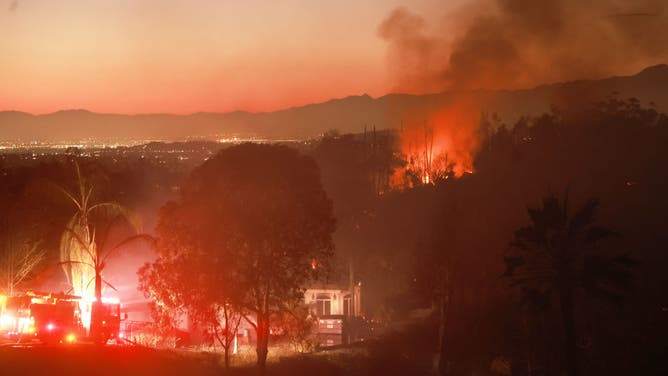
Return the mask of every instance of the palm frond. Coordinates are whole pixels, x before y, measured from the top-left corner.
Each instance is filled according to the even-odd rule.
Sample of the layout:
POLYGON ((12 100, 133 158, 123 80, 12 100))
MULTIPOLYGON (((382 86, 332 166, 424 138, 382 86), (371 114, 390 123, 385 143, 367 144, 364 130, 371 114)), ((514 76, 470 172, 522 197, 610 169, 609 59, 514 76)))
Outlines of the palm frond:
POLYGON ((568 231, 569 236, 573 236, 580 233, 588 226, 593 222, 594 216, 599 203, 598 199, 592 198, 587 200, 583 206, 579 208, 577 212, 573 216, 570 221, 568 231))
POLYGON ((52 182, 47 183, 65 195, 77 208, 81 212, 82 208, 81 204, 68 190, 61 186, 52 182))
POLYGON ((91 278, 86 285, 86 289, 88 289, 90 286, 93 281, 94 283, 95 277, 95 276, 91 278))
POLYGON ((104 215, 109 218, 112 218, 112 220, 116 220, 117 218, 121 218, 127 221, 133 227, 136 232, 142 232, 142 224, 140 218, 131 210, 118 203, 114 202, 102 202, 90 206, 88 211, 92 212, 101 210, 105 211, 104 215))
POLYGON ((86 193, 84 200, 83 198, 84 205, 83 205, 86 209, 88 206, 89 201, 90 203, 90 198, 93 192, 93 186, 91 185, 88 190, 87 195, 86 193))
POLYGON ((103 257, 102 262, 104 262, 111 256, 130 244, 136 241, 143 240, 153 245, 155 238, 147 234, 138 234, 126 238, 118 243, 113 247, 107 251, 105 253, 103 257))
POLYGON ((625 265, 616 262, 616 259, 610 259, 606 257, 590 255, 584 258, 583 263, 582 278, 584 286, 593 286, 598 284, 602 284, 610 286, 615 286, 615 288, 626 288, 630 286, 631 281, 631 277, 625 265))
MULTIPOLYGON (((95 256, 91 250, 91 246, 92 242, 88 244, 81 236, 77 231, 71 228, 66 228, 63 237, 69 234, 69 239, 75 239, 78 244, 86 253, 90 258, 91 260, 95 260, 95 256)), ((93 230, 93 240, 95 233, 93 230)))
POLYGON ((599 241, 614 237, 620 237, 621 234, 617 232, 607 228, 600 226, 590 226, 586 232, 584 241, 587 243, 595 243, 599 241))
POLYGON ((543 199, 543 207, 537 210, 540 215, 540 219, 541 221, 547 229, 551 229, 558 230, 562 228, 564 224, 564 215, 563 211, 558 199, 554 195, 550 194, 543 199))
POLYGON ((85 197, 85 182, 82 176, 80 168, 78 161, 75 160, 74 163, 76 174, 79 191, 82 203, 82 205, 85 197))
POLYGON ((112 284, 107 281, 103 279, 103 283, 115 291, 118 292, 117 288, 115 288, 112 284))

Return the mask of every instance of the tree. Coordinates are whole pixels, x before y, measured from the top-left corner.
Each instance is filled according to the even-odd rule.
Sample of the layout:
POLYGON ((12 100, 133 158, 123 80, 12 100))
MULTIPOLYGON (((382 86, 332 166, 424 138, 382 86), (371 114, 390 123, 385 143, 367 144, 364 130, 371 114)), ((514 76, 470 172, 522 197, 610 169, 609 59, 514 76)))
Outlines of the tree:
POLYGON ((588 292, 619 301, 623 286, 628 283, 627 269, 631 264, 631 260, 625 254, 616 256, 602 252, 597 245, 601 241, 619 235, 608 229, 594 224, 593 222, 598 203, 597 199, 590 199, 571 215, 569 209, 568 194, 567 192, 562 203, 553 195, 547 195, 542 201, 542 207, 536 209, 528 208, 531 224, 516 230, 512 244, 513 252, 505 257, 506 270, 504 275, 510 278, 513 284, 520 287, 525 299, 537 305, 542 305, 555 292, 559 301, 561 318, 565 334, 565 351, 568 375, 573 376, 577 374, 577 364, 576 329, 574 303, 574 295, 577 288, 582 288, 588 292))
POLYGON ((230 351, 236 339, 243 315, 233 307, 231 303, 226 304, 209 306, 209 309, 202 311, 198 313, 201 322, 208 322, 210 326, 209 335, 215 339, 224 348, 224 358, 226 370, 230 368, 230 351))
POLYGON ((90 286, 93 281, 95 303, 91 312, 90 325, 90 334, 94 339, 99 333, 98 311, 102 300, 102 291, 103 283, 115 290, 109 282, 103 279, 102 274, 107 262, 110 257, 136 240, 150 238, 143 234, 136 235, 141 232, 141 225, 138 218, 129 210, 115 202, 95 201, 94 186, 83 177, 78 163, 74 162, 78 187, 73 191, 57 186, 60 191, 69 198, 76 208, 75 212, 68 222, 61 238, 60 247, 61 264, 66 275, 73 288, 74 293, 86 297, 90 297, 90 286), (130 226, 135 235, 119 238, 111 232, 122 222, 130 226))
MULTIPOLYGON (((184 270, 176 274, 176 279, 182 284, 195 278, 201 279, 207 290, 216 291, 216 295, 203 294, 201 301, 239 309, 255 330, 257 336, 256 353, 260 372, 264 372, 268 350, 270 322, 273 316, 288 309, 290 303, 301 300, 306 283, 326 271, 333 247, 331 236, 335 226, 331 203, 321 186, 318 168, 312 159, 286 146, 254 144, 243 144, 225 149, 195 169, 183 185, 180 199, 162 208, 158 228, 158 262, 173 260, 184 267, 191 256, 203 262, 187 264, 198 266, 193 270, 184 270), (319 267, 313 269, 311 265, 314 260, 319 267)), ((151 264, 142 271, 142 275, 150 275, 155 268, 151 264)), ((151 284, 148 280, 144 291, 150 292, 151 284)))
POLYGON ((317 348, 318 342, 317 334, 315 330, 318 321, 317 317, 313 316, 309 310, 309 307, 300 302, 294 302, 289 309, 281 313, 272 324, 276 331, 283 334, 284 338, 289 342, 295 352, 303 353, 312 352, 317 348))
POLYGON ((10 296, 14 294, 15 289, 32 276, 39 265, 43 263, 46 258, 46 251, 41 248, 39 242, 30 242, 26 240, 18 240, 10 238, 3 242, 2 256, 0 259, 0 284, 5 289, 4 293, 10 296))
POLYGON ((178 324, 178 315, 187 314, 190 321, 204 330, 206 335, 220 344, 224 351, 225 367, 229 368, 231 350, 244 312, 239 305, 239 287, 230 263, 217 252, 217 248, 208 248, 205 242, 189 240, 182 244, 181 239, 192 239, 178 230, 185 223, 191 222, 191 218, 178 210, 176 205, 169 204, 161 209, 161 218, 157 228, 159 237, 157 243, 158 259, 152 263, 144 265, 138 273, 140 277, 140 288, 152 302, 152 314, 157 325, 158 333, 164 335, 173 331, 178 324))
POLYGON ((418 294, 425 295, 432 300, 432 306, 438 316, 438 331, 437 364, 434 365, 437 372, 442 375, 450 374, 448 363, 447 351, 449 346, 448 339, 449 319, 455 287, 453 276, 455 269, 455 260, 450 249, 444 251, 451 244, 430 245, 418 244, 418 251, 423 252, 417 256, 414 268, 414 280, 418 294))
MULTIPOLYGON (((422 222, 424 237, 417 242, 412 275, 413 288, 417 296, 430 300, 438 321, 437 360, 434 365, 434 371, 442 375, 460 374, 463 370, 456 368, 455 359, 462 361, 461 356, 463 345, 457 342, 461 336, 461 327, 466 324, 462 321, 461 312, 465 304, 464 295, 476 295, 475 290, 465 293, 464 288, 470 289, 475 285, 476 277, 467 259, 471 257, 476 247, 476 242, 472 236, 479 229, 480 223, 476 215, 476 209, 471 198, 471 188, 466 181, 458 179, 446 179, 437 181, 432 185, 425 185, 417 189, 413 189, 411 194, 421 198, 425 204, 417 206, 413 209, 427 211, 426 217, 422 222)), ((476 268, 481 268, 482 261, 476 259, 476 268)), ((469 296, 467 300, 475 300, 469 296)))

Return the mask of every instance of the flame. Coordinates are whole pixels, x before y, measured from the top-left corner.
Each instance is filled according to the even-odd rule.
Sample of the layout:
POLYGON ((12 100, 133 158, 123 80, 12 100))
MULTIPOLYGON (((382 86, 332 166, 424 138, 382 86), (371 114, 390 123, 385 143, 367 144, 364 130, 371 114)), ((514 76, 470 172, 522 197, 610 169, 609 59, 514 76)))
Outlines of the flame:
POLYGON ((421 122, 418 115, 409 115, 404 117, 409 120, 403 123, 401 135, 401 150, 407 162, 406 166, 395 170, 391 182, 392 188, 410 188, 417 184, 434 184, 438 180, 461 176, 465 173, 473 173, 473 159, 480 142, 477 130, 480 122, 479 107, 470 99, 461 99, 430 112, 421 122))

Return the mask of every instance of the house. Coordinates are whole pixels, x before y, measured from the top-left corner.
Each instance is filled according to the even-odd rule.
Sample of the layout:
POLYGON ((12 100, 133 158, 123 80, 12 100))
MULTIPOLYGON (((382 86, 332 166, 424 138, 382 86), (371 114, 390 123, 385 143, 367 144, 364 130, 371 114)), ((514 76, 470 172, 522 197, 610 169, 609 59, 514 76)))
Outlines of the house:
POLYGON ((304 291, 304 302, 309 308, 312 314, 317 317, 323 317, 335 315, 340 315, 348 318, 361 316, 361 284, 357 283, 352 289, 342 289, 337 285, 325 284, 312 286, 304 291))
POLYGON ((332 346, 351 342, 361 338, 360 324, 362 315, 361 304, 361 284, 359 283, 345 290, 336 285, 313 285, 304 292, 304 302, 311 314, 317 318, 316 333, 321 346, 332 346))

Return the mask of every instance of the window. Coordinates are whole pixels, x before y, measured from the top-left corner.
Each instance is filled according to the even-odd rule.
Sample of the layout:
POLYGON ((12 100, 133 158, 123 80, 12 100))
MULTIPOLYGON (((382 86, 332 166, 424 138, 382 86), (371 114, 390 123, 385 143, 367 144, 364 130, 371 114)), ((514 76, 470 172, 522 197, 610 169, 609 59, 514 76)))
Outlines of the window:
POLYGON ((316 297, 316 316, 325 316, 331 314, 331 298, 329 294, 318 294, 316 297))
POLYGON ((345 297, 344 295, 343 310, 344 315, 349 316, 353 316, 352 307, 351 295, 347 295, 345 297))

